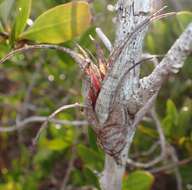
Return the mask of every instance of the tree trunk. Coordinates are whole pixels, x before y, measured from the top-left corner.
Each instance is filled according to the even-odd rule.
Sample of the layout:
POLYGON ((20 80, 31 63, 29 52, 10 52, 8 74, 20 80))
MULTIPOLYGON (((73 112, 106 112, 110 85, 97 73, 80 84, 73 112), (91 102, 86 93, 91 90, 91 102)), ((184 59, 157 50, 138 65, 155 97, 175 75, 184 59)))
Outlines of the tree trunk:
MULTIPOLYGON (((150 110, 162 84, 164 81, 167 75, 178 72, 187 57, 192 51, 192 23, 176 42, 165 57, 149 76, 142 79, 139 78, 140 72, 140 68, 139 64, 135 67, 132 66, 141 61, 143 41, 150 23, 153 19, 147 21, 148 18, 152 18, 150 15, 152 11, 154 3, 153 0, 118 0, 116 8, 117 12, 117 26, 116 39, 114 49, 121 49, 113 56, 114 50, 111 54, 111 64, 106 77, 102 85, 101 90, 97 99, 95 110, 96 117, 95 122, 98 127, 96 131, 98 136, 103 136, 100 140, 104 150, 106 153, 104 170, 100 177, 100 183, 102 190, 121 190, 122 186, 122 178, 124 174, 129 149, 135 133, 137 125, 146 113, 150 110), (134 68, 130 72, 129 68, 134 68)), ((89 119, 94 120, 93 117, 89 119)))
MULTIPOLYGON (((100 182, 101 186, 103 190, 120 190, 121 188, 122 179, 125 169, 126 162, 127 158, 127 154, 135 132, 136 128, 132 127, 134 119, 134 116, 140 107, 141 106, 136 104, 138 100, 135 101, 133 98, 136 89, 138 88, 139 82, 140 69, 138 65, 137 67, 127 74, 125 73, 127 69, 131 67, 141 59, 142 51, 142 47, 145 35, 147 30, 147 25, 131 39, 125 46, 122 51, 118 56, 116 60, 113 64, 111 69, 103 85, 97 101, 96 110, 97 115, 101 124, 112 123, 112 122, 117 114, 121 121, 118 122, 122 124, 121 127, 127 128, 126 141, 127 141, 126 145, 121 152, 120 156, 121 164, 117 164, 117 163, 113 158, 106 154, 105 163, 105 168, 101 177, 100 182), (118 107, 118 111, 114 111, 116 107, 118 107), (124 118, 123 115, 127 115, 124 118), (120 89, 117 91, 118 87, 120 89), (117 93, 115 96, 115 91, 117 93)), ((134 32, 135 28, 146 19, 150 12, 151 8, 151 4, 150 0, 119 0, 117 4, 117 28, 115 46, 114 48, 118 48, 119 45, 123 43, 127 36, 134 32)))

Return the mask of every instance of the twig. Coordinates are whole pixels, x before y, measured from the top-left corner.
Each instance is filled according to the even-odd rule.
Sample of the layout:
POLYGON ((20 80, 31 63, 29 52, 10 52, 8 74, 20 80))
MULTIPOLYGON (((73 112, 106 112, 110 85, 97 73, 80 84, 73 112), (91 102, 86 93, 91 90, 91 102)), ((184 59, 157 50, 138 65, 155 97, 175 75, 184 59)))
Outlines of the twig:
MULTIPOLYGON (((31 116, 33 117, 29 117, 25 119, 24 120, 19 122, 17 126, 15 125, 8 127, 0 127, 0 132, 13 132, 17 130, 18 128, 21 129, 27 128, 31 126, 29 124, 33 123, 44 122, 48 119, 47 117, 37 116, 31 116)), ((51 122, 52 122, 59 125, 65 125, 82 126, 86 125, 89 123, 86 121, 73 121, 63 120, 53 119, 53 118, 48 121, 51 122)))
POLYGON ((83 107, 85 106, 83 105, 78 103, 74 103, 76 104, 66 105, 62 106, 56 110, 49 116, 48 116, 46 120, 41 126, 38 132, 37 133, 37 134, 33 142, 35 145, 36 145, 42 131, 46 128, 47 128, 47 125, 51 119, 55 117, 56 115, 64 110, 72 108, 83 107))
POLYGON ((98 36, 101 40, 105 46, 109 51, 110 53, 113 47, 110 41, 106 35, 105 35, 101 29, 102 28, 98 28, 97 26, 96 31, 96 32, 98 36))
POLYGON ((152 59, 148 60, 154 64, 154 66, 156 66, 160 63, 159 62, 157 58, 162 57, 164 57, 164 55, 152 55, 149 53, 143 53, 141 59, 144 60, 150 58, 152 59))
POLYGON ((19 53, 24 52, 31 50, 40 49, 53 49, 69 54, 79 65, 82 70, 83 70, 86 65, 86 63, 83 57, 79 54, 72 50, 71 49, 56 45, 48 44, 37 44, 35 45, 25 45, 24 47, 17 49, 14 50, 10 52, 4 57, 0 60, 0 64, 1 64, 10 59, 15 55, 19 53))
MULTIPOLYGON (((183 189, 182 186, 182 179, 181 174, 180 174, 178 165, 176 165, 173 170, 174 171, 177 183, 177 190, 181 190, 183 189)), ((170 152, 171 159, 173 163, 178 163, 178 159, 174 148, 173 146, 169 145, 169 150, 170 148, 169 154, 170 152)))
POLYGON ((164 134, 159 120, 154 109, 152 109, 151 114, 151 116, 155 123, 155 125, 159 134, 160 145, 161 147, 161 151, 160 155, 153 160, 150 161, 146 163, 136 162, 129 158, 127 159, 127 163, 132 165, 136 167, 143 168, 148 168, 153 166, 160 162, 165 158, 166 152, 166 142, 164 134))
POLYGON ((22 144, 23 140, 23 136, 21 130, 20 132, 20 128, 17 127, 22 119, 25 118, 28 112, 27 106, 30 102, 31 97, 33 88, 35 87, 37 79, 43 63, 44 61, 45 60, 40 60, 35 66, 35 71, 33 73, 32 77, 26 90, 26 92, 23 103, 22 103, 21 107, 18 112, 16 116, 16 129, 18 130, 17 135, 18 133, 18 138, 19 144, 22 144))
POLYGON ((157 168, 150 169, 149 171, 152 173, 158 173, 163 171, 170 170, 176 167, 177 166, 181 166, 189 163, 192 162, 192 157, 185 159, 177 162, 175 163, 168 164, 157 168))
POLYGON ((183 66, 184 62, 187 58, 192 52, 192 23, 188 25, 188 26, 181 36, 180 36, 165 56, 158 65, 149 76, 140 79, 140 87, 138 94, 140 94, 140 96, 145 96, 145 98, 150 97, 151 95, 151 89, 155 93, 159 91, 163 83, 169 74, 176 74, 180 69, 183 66))
POLYGON ((159 141, 156 142, 152 145, 151 146, 148 150, 144 151, 143 151, 140 153, 136 153, 132 154, 132 156, 130 157, 135 158, 142 156, 145 157, 150 155, 155 152, 155 151, 158 147, 159 145, 159 141))
POLYGON ((68 167, 66 173, 62 182, 60 190, 65 190, 67 186, 67 184, 69 180, 70 175, 73 169, 73 164, 76 157, 76 145, 78 140, 78 136, 76 133, 76 137, 75 135, 74 140, 71 151, 71 158, 68 164, 68 167))
POLYGON ((159 141, 155 142, 147 151, 140 152, 142 153, 139 155, 144 156, 148 156, 154 152, 157 148, 159 145, 159 141))
POLYGON ((118 58, 122 51, 125 47, 131 38, 133 37, 140 32, 143 28, 144 27, 148 25, 154 21, 157 20, 159 20, 166 17, 171 16, 177 14, 174 12, 167 13, 163 14, 159 14, 166 8, 168 7, 165 6, 155 12, 147 18, 137 26, 135 27, 134 31, 127 36, 123 42, 124 43, 119 43, 121 44, 117 46, 112 52, 110 58, 110 62, 115 62, 117 58, 118 58))
MULTIPOLYGON (((23 103, 22 108, 23 106, 23 110, 21 110, 21 113, 25 113, 26 111, 26 107, 28 106, 25 106, 29 103, 31 96, 32 91, 36 84, 37 79, 42 67, 42 65, 44 61, 44 60, 41 59, 36 65, 36 67, 31 79, 27 89, 26 88, 26 93, 23 103)), ((24 117, 23 114, 22 116, 24 117)))

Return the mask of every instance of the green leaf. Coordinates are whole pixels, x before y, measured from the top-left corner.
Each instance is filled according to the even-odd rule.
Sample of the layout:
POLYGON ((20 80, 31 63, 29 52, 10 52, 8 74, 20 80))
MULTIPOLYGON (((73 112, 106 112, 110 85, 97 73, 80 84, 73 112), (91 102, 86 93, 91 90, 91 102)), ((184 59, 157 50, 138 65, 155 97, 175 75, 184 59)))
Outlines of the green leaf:
POLYGON ((1 3, 5 0, 0 0, 0 5, 1 3))
POLYGON ((52 151, 48 149, 42 149, 44 148, 40 149, 41 150, 37 152, 34 156, 33 160, 34 164, 39 164, 44 161, 48 159, 50 159, 51 155, 52 155, 52 151))
POLYGON ((99 183, 98 178, 93 172, 93 171, 88 168, 84 168, 84 170, 83 170, 87 183, 87 184, 92 185, 93 185, 99 190, 100 188, 100 187, 99 183))
POLYGON ((0 20, 0 32, 4 32, 4 29, 2 24, 0 20))
POLYGON ((10 181, 4 184, 0 184, 0 190, 22 190, 21 184, 18 183, 13 181, 10 181))
POLYGON ((0 18, 5 26, 6 25, 7 25, 8 18, 11 12, 11 10, 15 1, 13 0, 7 0, 3 1, 0 5, 0 18))
POLYGON ((49 150, 58 151, 68 148, 70 146, 71 142, 63 141, 65 140, 61 139, 57 138, 58 139, 48 140, 49 139, 44 140, 43 145, 49 149, 49 150))
POLYGON ((27 22, 28 19, 30 15, 31 9, 32 0, 18 0, 17 3, 17 13, 14 26, 13 25, 12 33, 12 37, 13 39, 17 39, 17 38, 20 34, 21 33, 22 33, 26 26, 27 22))
POLYGON ((79 145, 78 148, 78 153, 79 155, 86 165, 88 167, 92 169, 94 169, 101 170, 103 167, 103 159, 102 155, 92 149, 88 148, 87 147, 83 145, 79 145))
POLYGON ((97 151, 98 150, 97 143, 97 139, 95 134, 92 128, 90 127, 89 126, 88 131, 89 143, 91 147, 92 148, 97 151))
POLYGON ((192 19, 192 12, 188 11, 180 11, 182 12, 178 12, 176 15, 176 18, 178 22, 180 27, 182 30, 182 31, 186 28, 189 23, 191 23, 192 19))
POLYGON ((164 131, 167 136, 175 135, 174 130, 175 130, 177 125, 178 125, 178 113, 175 105, 173 101, 169 99, 167 102, 166 107, 166 116, 163 121, 163 125, 164 131))
POLYGON ((131 174, 124 178, 123 183, 123 188, 121 189, 126 190, 150 190, 152 185, 154 181, 154 177, 151 173, 144 171, 136 171, 132 173, 131 174))
POLYGON ((35 20, 33 25, 26 31, 20 35, 20 39, 26 39, 34 41, 40 43, 51 43, 55 44, 64 42, 70 40, 75 37, 81 34, 82 33, 89 27, 91 19, 91 16, 88 3, 84 1, 78 1, 76 2, 72 2, 57 6, 47 11, 41 15, 35 20))

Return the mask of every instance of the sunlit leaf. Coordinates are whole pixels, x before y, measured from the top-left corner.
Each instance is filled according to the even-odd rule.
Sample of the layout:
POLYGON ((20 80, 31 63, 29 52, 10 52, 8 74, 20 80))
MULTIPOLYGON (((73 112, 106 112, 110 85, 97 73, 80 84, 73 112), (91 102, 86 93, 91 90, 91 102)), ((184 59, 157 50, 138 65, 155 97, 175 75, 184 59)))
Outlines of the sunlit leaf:
POLYGON ((47 11, 41 15, 35 20, 33 25, 26 31, 20 35, 21 40, 22 39, 26 39, 31 40, 36 42, 53 43, 61 43, 70 40, 84 32, 89 26, 90 25, 91 17, 88 3, 84 1, 76 1, 78 2, 73 2, 57 6, 47 11))
POLYGON ((151 187, 154 180, 154 176, 148 172, 144 171, 136 171, 132 173, 124 178, 123 183, 123 188, 121 189, 126 190, 151 190, 151 187))
POLYGON ((20 184, 13 181, 9 181, 9 182, 3 185, 0 184, 0 190, 22 190, 22 188, 20 184))
POLYGON ((50 140, 46 139, 43 144, 44 144, 44 146, 51 150, 56 151, 62 150, 70 146, 71 143, 69 142, 67 142, 61 139, 57 138, 57 139, 50 140))
POLYGON ((25 29, 27 22, 28 19, 30 15, 31 7, 32 0, 18 0, 17 3, 17 14, 15 19, 15 23, 13 28, 12 31, 12 36, 15 40, 18 37, 21 32, 25 29))

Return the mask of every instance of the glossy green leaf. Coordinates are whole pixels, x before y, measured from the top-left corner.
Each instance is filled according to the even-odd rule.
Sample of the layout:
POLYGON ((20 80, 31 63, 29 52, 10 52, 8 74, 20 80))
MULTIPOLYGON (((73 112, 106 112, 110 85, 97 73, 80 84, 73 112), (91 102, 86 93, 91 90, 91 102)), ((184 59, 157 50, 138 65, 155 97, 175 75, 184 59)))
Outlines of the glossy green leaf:
POLYGON ((30 15, 32 0, 18 0, 17 3, 17 14, 15 19, 15 23, 13 28, 12 31, 12 35, 15 40, 19 35, 25 28, 27 23, 27 21, 30 15))
POLYGON ((57 6, 47 11, 41 15, 35 20, 33 25, 26 31, 20 35, 21 40, 22 39, 26 39, 34 41, 40 43, 53 43, 55 44, 64 42, 70 40, 75 37, 81 34, 82 33, 89 27, 91 19, 91 16, 88 3, 84 1, 78 1, 76 2, 72 2, 57 6))
POLYGON ((151 186, 152 186, 154 180, 154 176, 150 173, 145 171, 136 171, 132 173, 123 179, 123 188, 121 189, 126 190, 151 190, 151 186))

